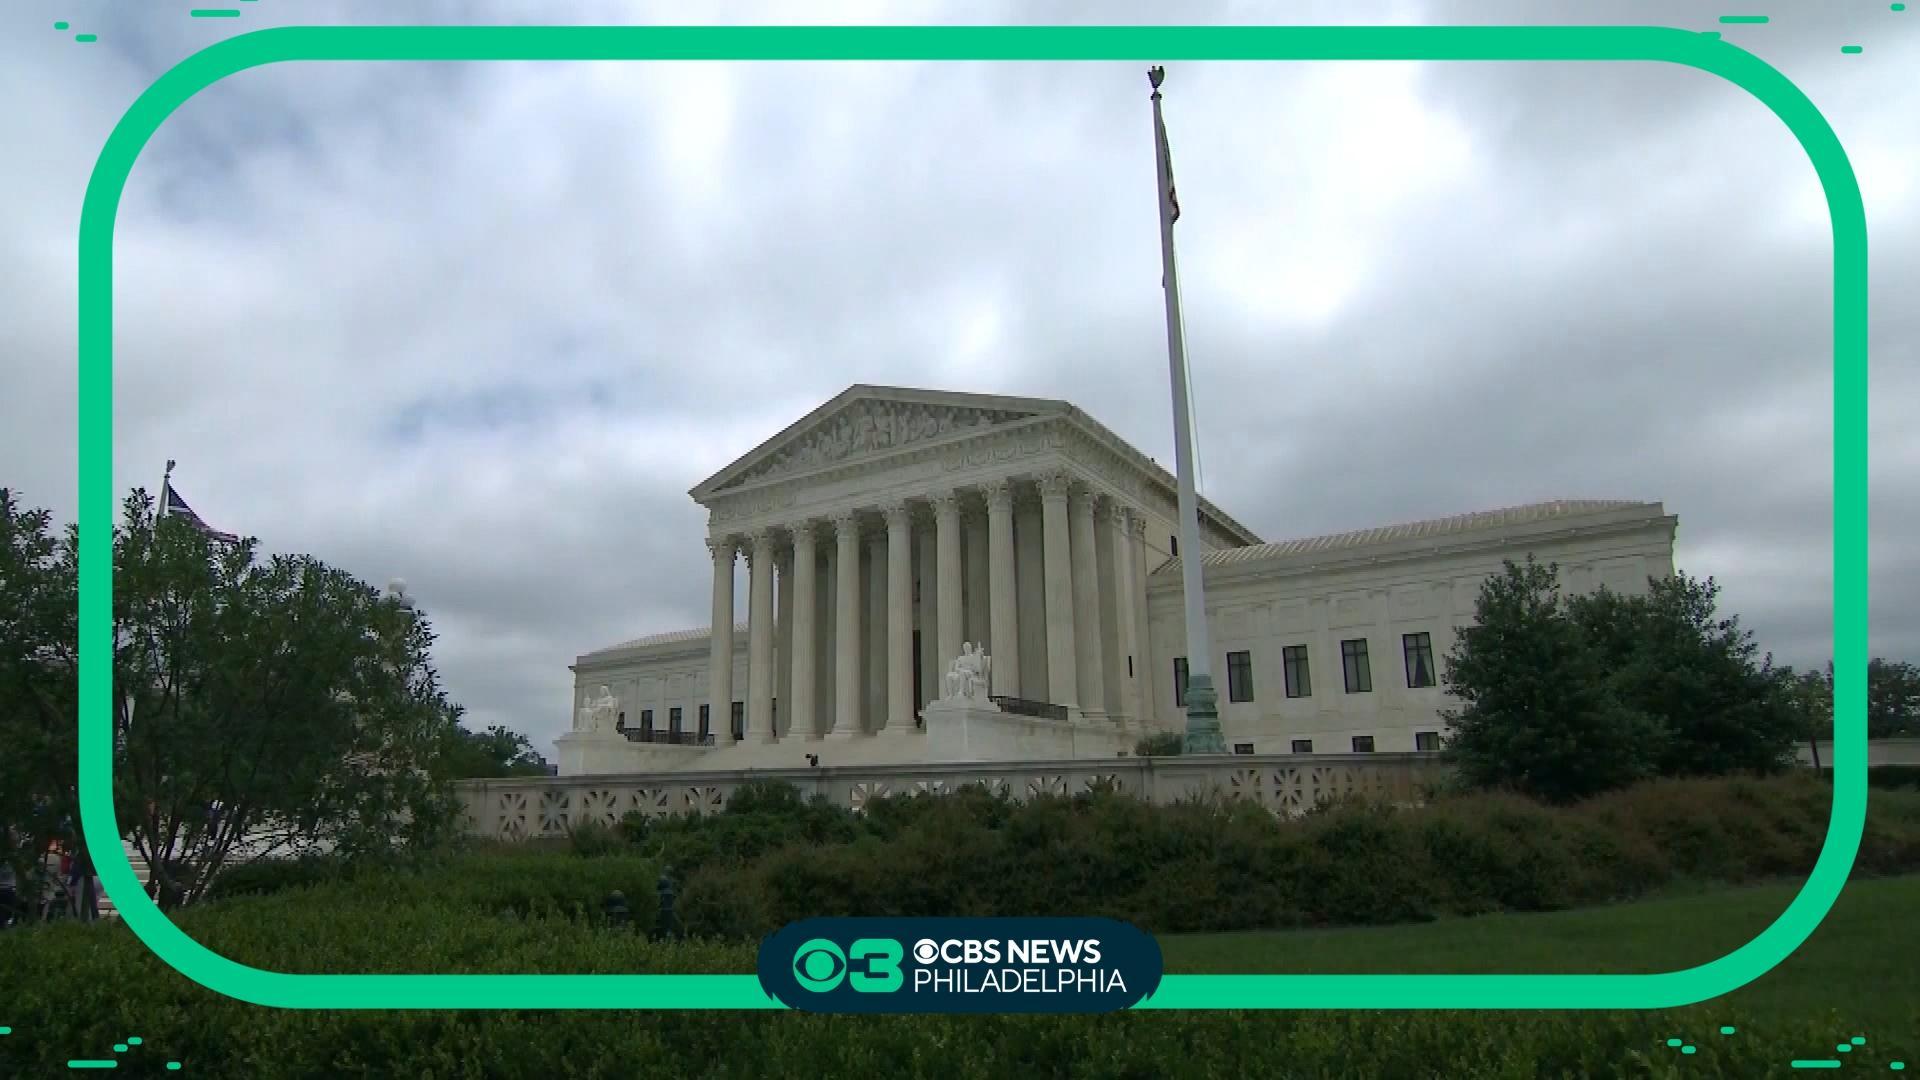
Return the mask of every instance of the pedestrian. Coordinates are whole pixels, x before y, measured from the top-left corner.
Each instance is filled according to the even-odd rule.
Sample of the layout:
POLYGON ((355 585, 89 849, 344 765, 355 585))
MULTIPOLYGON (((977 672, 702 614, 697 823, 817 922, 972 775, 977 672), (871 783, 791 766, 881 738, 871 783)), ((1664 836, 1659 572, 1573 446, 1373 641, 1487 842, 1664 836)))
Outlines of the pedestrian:
POLYGON ((10 926, 15 920, 15 912, 17 904, 17 874, 11 862, 0 860, 0 930, 10 926))

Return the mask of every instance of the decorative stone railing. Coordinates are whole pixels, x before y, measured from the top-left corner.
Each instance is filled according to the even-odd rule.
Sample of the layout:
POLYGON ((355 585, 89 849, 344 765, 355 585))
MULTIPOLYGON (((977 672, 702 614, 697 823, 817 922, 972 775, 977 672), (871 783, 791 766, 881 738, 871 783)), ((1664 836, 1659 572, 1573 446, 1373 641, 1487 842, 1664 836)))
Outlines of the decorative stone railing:
POLYGON ((752 782, 778 781, 858 812, 871 800, 890 796, 950 793, 977 783, 1021 801, 1040 795, 1069 796, 1103 786, 1159 804, 1209 797, 1248 800, 1284 817, 1300 814, 1329 799, 1357 795, 1404 805, 1422 802, 1428 786, 1440 780, 1444 768, 1431 753, 1383 753, 1364 755, 1245 755, 1199 758, 1122 758, 1000 763, 914 764, 559 777, 527 777, 466 781, 456 784, 472 834, 499 839, 564 836, 571 828, 587 823, 616 824, 632 812, 650 817, 722 811, 735 790, 752 782))

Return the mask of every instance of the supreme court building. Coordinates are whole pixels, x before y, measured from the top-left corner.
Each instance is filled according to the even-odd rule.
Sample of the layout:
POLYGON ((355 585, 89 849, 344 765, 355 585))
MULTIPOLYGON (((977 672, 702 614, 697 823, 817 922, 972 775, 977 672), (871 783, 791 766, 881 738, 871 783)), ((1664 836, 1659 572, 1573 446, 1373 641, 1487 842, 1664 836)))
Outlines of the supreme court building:
POLYGON ((992 658, 986 694, 1003 717, 991 753, 1011 757, 1114 756, 1150 733, 1182 730, 1186 655, 1180 558, 1202 558, 1222 732, 1234 753, 1363 753, 1436 749, 1443 729, 1439 666, 1461 624, 1471 621, 1480 584, 1508 559, 1558 563, 1564 588, 1643 592, 1648 578, 1672 574, 1675 521, 1658 502, 1566 499, 1309 539, 1268 542, 1203 498, 1200 553, 1178 551, 1175 477, 1067 401, 854 385, 689 492, 709 513, 706 561, 687 561, 710 572, 713 634, 704 629, 642 637, 576 658, 573 731, 558 740, 561 775, 763 768, 926 761, 947 670, 968 642, 992 658))

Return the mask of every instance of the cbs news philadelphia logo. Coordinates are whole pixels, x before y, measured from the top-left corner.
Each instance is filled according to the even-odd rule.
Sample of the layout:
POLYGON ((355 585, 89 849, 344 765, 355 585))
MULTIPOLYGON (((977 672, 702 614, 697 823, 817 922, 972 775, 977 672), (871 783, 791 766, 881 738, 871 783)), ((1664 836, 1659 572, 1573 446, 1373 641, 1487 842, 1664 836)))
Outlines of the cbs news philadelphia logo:
POLYGON ((758 969, 763 987, 775 999, 800 1010, 835 1012, 1099 1012, 1131 1007, 1150 995, 1158 986, 1163 962, 1156 941, 1134 927, 1109 919, 1042 918, 860 919, 811 919, 787 927, 763 941, 758 969))

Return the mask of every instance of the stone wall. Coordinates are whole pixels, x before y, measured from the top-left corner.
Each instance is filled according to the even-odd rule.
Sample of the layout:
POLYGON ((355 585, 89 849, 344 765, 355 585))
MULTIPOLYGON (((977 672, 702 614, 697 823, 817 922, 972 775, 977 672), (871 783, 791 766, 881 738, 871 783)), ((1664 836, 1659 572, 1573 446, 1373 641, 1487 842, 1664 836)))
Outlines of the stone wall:
POLYGON ((1101 785, 1160 804, 1210 796, 1250 800, 1284 817, 1302 813, 1325 799, 1358 794, 1407 805, 1422 801, 1426 787, 1440 779, 1444 768, 1433 754, 1381 753, 1369 755, 1260 755, 861 766, 745 771, 517 778, 464 781, 457 785, 473 835, 504 839, 564 836, 570 827, 591 822, 614 825, 631 812, 655 816, 722 811, 734 791, 751 782, 779 781, 858 811, 871 799, 897 795, 946 794, 975 783, 1022 801, 1037 795, 1071 796, 1101 785))

